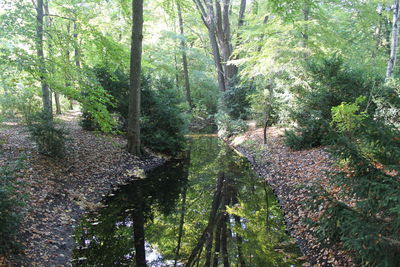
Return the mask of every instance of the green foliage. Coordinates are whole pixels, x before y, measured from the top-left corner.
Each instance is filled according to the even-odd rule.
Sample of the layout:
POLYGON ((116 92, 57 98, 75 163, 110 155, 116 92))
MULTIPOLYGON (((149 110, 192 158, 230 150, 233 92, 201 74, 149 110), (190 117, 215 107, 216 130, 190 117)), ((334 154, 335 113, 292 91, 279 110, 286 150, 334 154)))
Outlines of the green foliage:
POLYGON ((37 144, 39 153, 53 157, 62 158, 65 154, 66 131, 63 128, 53 122, 49 121, 47 117, 41 113, 39 114, 35 114, 30 121, 28 127, 32 140, 37 144))
POLYGON ((88 125, 97 125, 100 130, 107 133, 112 132, 115 128, 116 122, 109 112, 108 107, 114 107, 113 97, 103 88, 91 70, 86 70, 88 78, 82 85, 82 89, 81 93, 79 97, 79 101, 82 106, 82 110, 85 115, 85 120, 91 120, 93 119, 95 123, 89 122, 84 122, 88 125))
POLYGON ((231 136, 240 134, 246 131, 247 129, 247 124, 245 120, 239 119, 235 120, 230 117, 227 113, 223 112, 220 112, 215 115, 215 119, 218 127, 220 137, 226 138, 231 136))
POLYGON ((0 255, 4 255, 11 251, 17 250, 20 246, 16 240, 22 218, 22 208, 24 204, 23 198, 20 192, 18 192, 18 187, 22 185, 17 179, 17 173, 22 167, 22 160, 18 160, 12 164, 0 167, 0 237, 0 255))
POLYGON ((357 98, 355 103, 351 103, 349 104, 344 102, 338 106, 332 108, 332 123, 335 124, 339 131, 343 133, 354 131, 355 129, 360 127, 367 116, 365 112, 359 112, 360 108, 359 104, 365 101, 365 97, 361 96, 362 97, 357 98))
POLYGON ((0 82, 0 106, 1 114, 7 117, 22 116, 24 121, 28 121, 30 115, 34 113, 39 111, 41 107, 41 100, 38 94, 38 89, 34 87, 32 80, 23 77, 15 78, 12 76, 0 82))
MULTIPOLYGON (((98 82, 108 97, 110 101, 106 102, 104 107, 102 109, 106 108, 107 112, 103 109, 103 113, 108 116, 107 113, 117 113, 120 124, 118 130, 126 130, 127 126, 128 113, 129 101, 129 77, 122 70, 118 69, 112 72, 108 69, 104 67, 97 67, 93 69, 94 73, 98 82)), ((101 128, 95 117, 86 109, 88 109, 87 105, 83 105, 83 110, 81 124, 82 127, 87 130, 93 131, 101 128)), ((117 126, 114 122, 111 126, 113 130, 117 126)))
MULTIPOLYGON (((295 88, 295 102, 291 114, 292 120, 296 122, 295 130, 286 132, 286 144, 295 149, 302 149, 328 143, 326 137, 329 133, 330 129, 330 123, 332 119, 331 111, 332 107, 338 106, 343 102, 353 102, 359 96, 369 97, 375 89, 376 80, 364 76, 362 72, 348 67, 343 62, 341 58, 337 56, 332 57, 324 60, 320 63, 313 61, 308 62, 306 69, 308 77, 308 88, 303 87, 295 88)), ((370 104, 367 111, 370 114, 374 112, 375 105, 370 104)), ((364 101, 362 108, 368 107, 366 101, 364 101)))
POLYGON ((221 107, 231 118, 236 120, 239 119, 244 119, 248 116, 250 105, 249 98, 248 100, 248 95, 251 93, 249 88, 243 84, 239 84, 237 81, 233 87, 223 93, 221 97, 221 107))
POLYGON ((214 116, 210 114, 209 113, 206 106, 201 104, 196 104, 194 108, 191 110, 190 131, 196 133, 214 133, 216 130, 216 125, 214 120, 214 116))
POLYGON ((374 102, 377 106, 376 117, 379 120, 381 120, 388 124, 400 129, 400 81, 397 79, 391 79, 389 82, 382 86, 377 93, 374 98, 374 102))
POLYGON ((166 78, 152 79, 148 77, 142 80, 142 90, 141 105, 142 109, 141 124, 141 135, 144 146, 148 147, 156 151, 175 153, 183 148, 185 141, 184 135, 187 129, 187 119, 184 114, 184 109, 179 104, 183 102, 178 96, 178 92, 174 87, 172 81, 166 78))
POLYGON ((398 266, 400 262, 398 256, 400 248, 399 236, 400 226, 400 197, 398 193, 400 189, 400 150, 399 131, 360 112, 359 107, 361 98, 358 98, 355 103, 343 104, 332 109, 333 121, 337 127, 337 131, 331 133, 331 141, 333 145, 331 152, 339 162, 346 164, 339 170, 330 174, 331 182, 342 190, 340 199, 353 199, 354 205, 330 197, 329 192, 318 192, 315 198, 316 208, 323 200, 331 203, 317 224, 320 238, 327 243, 342 243, 345 248, 353 252, 361 265, 376 266, 398 266), (321 198, 321 194, 326 197, 321 198))

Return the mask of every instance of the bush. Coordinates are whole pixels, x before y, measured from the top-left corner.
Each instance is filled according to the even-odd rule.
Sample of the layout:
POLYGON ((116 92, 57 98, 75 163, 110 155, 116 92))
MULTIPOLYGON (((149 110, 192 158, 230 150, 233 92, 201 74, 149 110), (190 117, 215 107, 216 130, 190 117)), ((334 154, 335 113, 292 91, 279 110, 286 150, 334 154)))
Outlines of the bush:
POLYGON ((331 144, 333 145, 331 151, 338 161, 346 164, 338 171, 332 172, 329 176, 333 184, 341 189, 341 197, 339 201, 327 192, 319 192, 314 199, 317 208, 320 203, 326 201, 330 203, 327 209, 316 224, 321 241, 329 244, 334 243, 342 243, 346 249, 353 252, 360 265, 367 266, 399 266, 400 262, 399 254, 400 250, 399 234, 400 230, 400 197, 398 193, 400 189, 400 148, 399 131, 379 121, 374 120, 373 116, 368 116, 360 110, 361 102, 359 98, 355 103, 344 103, 332 109, 334 130, 332 134, 331 144), (351 205, 341 199, 348 199, 354 201, 351 205))
POLYGON ((218 134, 220 137, 227 138, 231 136, 240 134, 246 131, 247 129, 247 125, 246 121, 239 119, 235 120, 231 119, 231 118, 228 114, 221 111, 221 112, 217 113, 215 117, 216 117, 216 121, 218 128, 218 134))
MULTIPOLYGON (((309 62, 306 67, 306 71, 309 79, 308 84, 310 88, 300 88, 295 92, 295 103, 290 115, 292 120, 297 124, 294 131, 289 131, 286 135, 286 144, 295 149, 301 149, 326 144, 330 129, 331 113, 331 108, 339 105, 343 102, 354 102, 357 97, 362 96, 369 97, 372 93, 378 80, 364 76, 362 72, 347 67, 339 57, 336 56, 326 59, 321 63, 313 61, 309 62)), ((375 110, 376 106, 373 104, 367 105, 366 102, 362 109, 368 108, 367 113, 372 114, 375 110)))
MULTIPOLYGON (((184 135, 187 128, 187 118, 185 117, 184 106, 185 101, 180 97, 180 93, 175 88, 173 80, 165 77, 159 77, 143 74, 141 78, 141 137, 143 145, 155 151, 174 153, 182 148, 185 140, 184 135)), ((107 110, 112 113, 116 114, 120 123, 118 130, 125 131, 127 130, 129 103, 129 76, 120 70, 112 72, 104 68, 95 68, 94 71, 99 82, 106 92, 114 99, 115 103, 107 105, 107 110)), ((82 127, 89 130, 95 130, 99 128, 92 115, 87 112, 83 112, 83 118, 81 122, 82 127)))
POLYGON ((142 82, 142 92, 141 105, 142 109, 141 126, 141 134, 143 145, 155 151, 174 153, 182 149, 185 143, 185 135, 187 128, 187 119, 184 114, 184 108, 180 105, 183 101, 177 96, 179 95, 173 85, 173 81, 163 78, 150 81, 149 78, 142 82))
POLYGON ((242 119, 246 119, 249 114, 250 102, 248 96, 251 92, 249 88, 242 84, 236 83, 236 85, 231 88, 223 93, 221 99, 221 105, 220 105, 224 112, 228 114, 230 118, 235 120, 242 119))
POLYGON ((387 124, 390 124, 400 130, 400 81, 396 79, 391 79, 388 83, 379 88, 378 94, 374 98, 374 102, 377 106, 376 118, 383 121, 387 124))
POLYGON ((20 223, 22 218, 21 213, 22 213, 23 199, 17 187, 21 185, 16 178, 16 173, 22 166, 22 161, 18 160, 14 164, 2 167, 0 167, 0 237, 0 255, 4 255, 9 252, 17 250, 19 247, 16 238, 19 231, 20 223))
POLYGON ((62 128, 61 128, 53 122, 50 122, 46 117, 46 115, 40 114, 33 117, 28 127, 32 140, 37 144, 39 153, 53 157, 58 157, 60 158, 64 156, 65 152, 66 131, 62 128))

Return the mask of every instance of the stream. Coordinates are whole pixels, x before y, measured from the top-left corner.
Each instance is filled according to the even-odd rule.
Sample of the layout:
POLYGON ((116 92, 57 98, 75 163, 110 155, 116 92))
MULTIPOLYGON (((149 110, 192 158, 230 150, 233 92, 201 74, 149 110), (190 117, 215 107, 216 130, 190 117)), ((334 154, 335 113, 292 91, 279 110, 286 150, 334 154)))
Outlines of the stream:
POLYGON ((302 266, 296 259, 302 255, 293 239, 287 234, 282 212, 270 187, 257 176, 246 159, 238 155, 224 143, 214 136, 194 136, 189 141, 187 150, 181 159, 172 160, 142 177, 122 186, 103 199, 101 208, 85 216, 75 230, 75 248, 73 252, 73 266, 200 266, 302 266))

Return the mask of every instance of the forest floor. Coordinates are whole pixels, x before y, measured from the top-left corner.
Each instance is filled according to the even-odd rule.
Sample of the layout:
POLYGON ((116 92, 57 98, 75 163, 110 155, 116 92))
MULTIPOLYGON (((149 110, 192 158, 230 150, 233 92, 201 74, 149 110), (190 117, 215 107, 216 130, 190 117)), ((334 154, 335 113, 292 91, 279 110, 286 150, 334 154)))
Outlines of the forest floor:
POLYGON ((25 166, 20 172, 19 179, 24 185, 21 190, 27 200, 19 240, 24 247, 21 254, 7 256, 8 264, 12 266, 70 266, 72 249, 74 244, 73 235, 74 227, 84 213, 96 208, 101 198, 119 184, 125 183, 139 172, 149 170, 165 162, 162 158, 151 156, 140 160, 128 154, 124 149, 126 142, 123 137, 112 137, 82 130, 78 123, 79 111, 70 111, 59 117, 63 122, 68 133, 67 150, 65 158, 58 160, 37 153, 34 143, 30 140, 26 128, 16 123, 4 123, 0 130, 1 150, 0 167, 12 162, 23 156, 27 159, 24 160, 25 166))
POLYGON ((310 206, 307 202, 310 198, 312 193, 309 186, 317 184, 333 192, 338 190, 330 184, 325 172, 333 169, 333 161, 324 147, 322 147, 299 151, 294 151, 283 144, 283 137, 284 129, 280 128, 270 127, 267 132, 267 144, 263 145, 263 129, 251 125, 250 129, 245 133, 229 141, 232 145, 249 159, 258 175, 267 181, 273 189, 285 214, 285 219, 287 226, 289 232, 297 241, 304 255, 303 259, 309 262, 302 266, 354 266, 351 257, 339 247, 325 248, 317 239, 315 233, 316 229, 303 222, 307 218, 316 221, 327 205, 321 205, 318 212, 310 211, 310 206))

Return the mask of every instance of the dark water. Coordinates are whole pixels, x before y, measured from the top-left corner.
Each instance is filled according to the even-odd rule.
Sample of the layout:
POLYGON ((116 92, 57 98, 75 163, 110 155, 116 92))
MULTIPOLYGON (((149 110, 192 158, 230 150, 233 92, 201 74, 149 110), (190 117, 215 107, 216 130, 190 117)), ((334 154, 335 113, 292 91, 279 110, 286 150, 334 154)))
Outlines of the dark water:
POLYGON ((144 266, 145 256, 148 266, 281 266, 301 265, 295 259, 301 255, 295 243, 285 232, 282 213, 270 188, 255 175, 247 161, 239 156, 215 137, 193 137, 184 159, 172 161, 148 174, 146 178, 142 178, 121 187, 103 201, 104 207, 84 218, 75 231, 76 247, 74 254, 74 266, 144 266))

